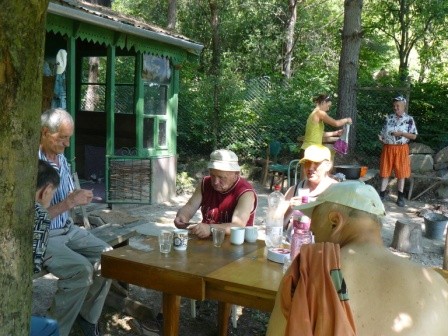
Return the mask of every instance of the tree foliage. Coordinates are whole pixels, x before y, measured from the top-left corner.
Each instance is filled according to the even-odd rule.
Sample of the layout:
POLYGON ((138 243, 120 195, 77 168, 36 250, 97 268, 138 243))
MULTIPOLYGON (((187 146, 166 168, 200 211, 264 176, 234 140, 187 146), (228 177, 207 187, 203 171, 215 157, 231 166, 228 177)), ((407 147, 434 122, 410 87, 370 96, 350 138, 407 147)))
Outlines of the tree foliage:
MULTIPOLYGON (((297 136, 303 135, 306 118, 313 107, 311 97, 321 92, 336 93, 341 89, 338 80, 341 51, 341 31, 343 27, 344 2, 335 0, 313 0, 301 1, 297 8, 297 20, 294 29, 294 45, 290 80, 284 81, 283 66, 285 58, 285 33, 290 15, 289 0, 216 0, 219 12, 220 57, 218 78, 214 78, 210 72, 213 56, 213 33, 210 23, 211 14, 208 0, 177 0, 177 14, 176 31, 204 44, 204 50, 198 63, 183 64, 181 75, 181 87, 179 100, 178 147, 180 153, 193 153, 205 156, 216 146, 233 148, 242 157, 264 156, 267 143, 274 138, 286 143, 296 144, 297 136), (219 121, 215 109, 219 107, 219 121), (216 91, 217 79, 220 87, 216 91)), ((395 41, 402 43, 398 35, 392 34, 399 26, 396 19, 398 4, 403 0, 388 0, 382 1, 364 0, 358 76, 351 85, 355 89, 358 108, 350 113, 356 114, 357 151, 361 151, 361 159, 374 159, 380 146, 375 139, 381 125, 383 115, 390 111, 390 98, 400 92, 393 90, 380 93, 360 91, 358 87, 397 87, 402 85, 399 79, 399 59, 395 41), (373 75, 384 67, 386 74, 382 79, 373 75)), ((440 14, 436 19, 431 17, 431 24, 424 39, 412 44, 421 61, 426 60, 421 81, 446 80, 446 33, 439 24, 443 18, 440 14)), ((163 27, 167 25, 168 1, 116 0, 112 3, 115 8, 143 18, 163 27)), ((406 24, 409 31, 406 44, 410 42, 424 22, 437 7, 442 13, 445 5, 440 1, 421 2, 409 0, 409 20, 406 24)), ((417 103, 417 83, 412 82, 411 110, 417 103)), ((442 87, 436 83, 429 85, 435 97, 441 94, 442 87)), ((285 150, 294 149, 290 154, 295 156, 296 146, 285 146, 285 150)), ((334 117, 339 106, 334 106, 330 112, 334 117)), ((415 61, 408 57, 408 66, 415 61)), ((446 102, 447 97, 442 96, 441 101, 446 102)))
MULTIPOLYGON (((447 35, 441 34, 433 34, 446 29, 446 17, 448 13, 448 2, 441 0, 431 0, 427 1, 413 0, 384 0, 380 1, 370 0, 366 6, 366 13, 365 17, 368 22, 368 29, 371 35, 378 33, 383 34, 392 41, 398 54, 398 70, 400 78, 405 81, 409 74, 409 64, 412 56, 411 52, 415 49, 423 57, 423 61, 428 58, 429 45, 433 43, 438 44, 440 39, 445 39, 447 35), (432 40, 428 41, 428 36, 432 36, 432 40)), ((434 58, 438 53, 436 49, 430 48, 435 52, 431 53, 434 58)))

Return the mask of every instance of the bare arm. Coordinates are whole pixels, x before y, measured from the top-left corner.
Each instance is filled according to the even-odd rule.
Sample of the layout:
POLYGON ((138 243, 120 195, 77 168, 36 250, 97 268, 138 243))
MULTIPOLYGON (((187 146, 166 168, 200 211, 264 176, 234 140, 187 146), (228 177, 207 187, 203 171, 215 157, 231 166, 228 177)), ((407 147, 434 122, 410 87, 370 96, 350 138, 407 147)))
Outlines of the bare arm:
POLYGON ((198 235, 198 237, 203 238, 210 236, 212 227, 223 228, 226 230, 226 234, 230 234, 230 228, 235 226, 244 227, 249 219, 254 206, 255 196, 253 192, 245 192, 239 199, 236 207, 233 213, 232 220, 230 223, 211 224, 201 223, 192 228, 192 233, 198 235))
MULTIPOLYGON (((341 127, 345 125, 345 124, 352 123, 352 119, 350 118, 345 118, 337 120, 329 116, 325 111, 319 110, 316 115, 318 116, 319 120, 321 120, 326 124, 330 125, 334 127, 341 127)), ((327 133, 332 133, 330 132, 329 132, 327 133)))
POLYGON ((77 189, 71 193, 61 202, 54 205, 50 206, 47 210, 51 218, 53 218, 77 206, 81 205, 85 205, 90 203, 93 197, 93 193, 91 190, 81 189, 77 189))
POLYGON ((188 201, 183 207, 178 210, 176 217, 174 220, 175 227, 183 229, 188 226, 187 224, 195 214, 201 205, 202 199, 201 182, 196 188, 193 194, 188 201))
MULTIPOLYGON (((289 205, 286 209, 284 216, 284 226, 285 228, 288 223, 293 211, 293 208, 290 206, 289 205)), ((287 191, 285 195, 285 200, 287 201, 291 200, 291 199, 294 195, 295 186, 291 186, 287 191)))
POLYGON ((394 136, 401 136, 407 138, 411 140, 415 140, 417 137, 417 135, 412 133, 403 132, 399 131, 395 132, 390 133, 394 136))

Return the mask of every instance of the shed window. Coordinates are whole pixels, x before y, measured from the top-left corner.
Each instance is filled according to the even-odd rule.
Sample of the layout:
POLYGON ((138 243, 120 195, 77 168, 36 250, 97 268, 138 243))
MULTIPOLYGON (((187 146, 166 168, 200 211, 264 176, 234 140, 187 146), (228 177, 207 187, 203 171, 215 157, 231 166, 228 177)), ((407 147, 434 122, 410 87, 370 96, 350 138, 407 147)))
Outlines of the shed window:
MULTIPOLYGON (((85 111, 100 112, 105 112, 106 76, 107 57, 82 57, 82 64, 81 91, 81 110, 85 111)), ((128 114, 134 114, 133 100, 134 98, 134 76, 135 56, 117 56, 115 60, 115 113, 128 114)))
POLYGON ((168 99, 169 86, 171 79, 171 69, 169 59, 150 55, 144 55, 143 60, 142 78, 143 82, 143 93, 144 107, 143 116, 144 120, 143 139, 144 146, 149 149, 166 149, 168 145, 167 141, 168 113, 167 103, 168 99))
POLYGON ((106 76, 107 57, 83 57, 82 60, 81 95, 81 100, 80 109, 84 111, 101 112, 105 111, 106 76))

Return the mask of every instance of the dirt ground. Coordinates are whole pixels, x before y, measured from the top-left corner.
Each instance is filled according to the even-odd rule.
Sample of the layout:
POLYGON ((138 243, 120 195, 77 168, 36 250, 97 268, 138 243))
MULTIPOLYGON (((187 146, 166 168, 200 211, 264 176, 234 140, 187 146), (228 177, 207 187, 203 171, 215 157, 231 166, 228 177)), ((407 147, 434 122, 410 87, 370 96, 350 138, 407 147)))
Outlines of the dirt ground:
MULTIPOLYGON (((159 334, 158 326, 154 317, 160 311, 161 303, 161 293, 130 285, 130 299, 138 301, 151 309, 154 314, 145 318, 137 319, 124 312, 118 311, 109 307, 105 307, 101 320, 101 324, 104 335, 118 336, 155 335, 159 334)), ((153 234, 162 228, 169 227, 174 227, 173 220, 177 211, 188 199, 189 195, 183 195, 163 204, 151 205, 119 205, 113 207, 113 211, 124 212, 139 219, 138 223, 144 224, 139 229, 140 235, 131 239, 131 244, 138 245, 140 240, 147 234, 153 234)), ((197 315, 194 319, 191 315, 191 304, 189 299, 181 299, 180 335, 191 335, 200 336, 217 335, 217 303, 212 301, 196 302, 197 315)), ((423 218, 418 215, 424 209, 433 209, 438 203, 429 199, 421 201, 407 201, 405 208, 398 208, 394 202, 395 197, 391 195, 385 205, 388 214, 384 221, 382 233, 385 246, 391 245, 396 220, 405 220, 416 221, 424 224, 423 218)), ((237 307, 237 328, 233 327, 229 320, 229 335, 264 335, 269 318, 269 313, 262 312, 255 309, 237 307)), ((410 254, 399 252, 389 248, 392 252, 426 266, 442 267, 443 260, 444 242, 422 237, 423 254, 410 254)), ((34 281, 33 313, 45 315, 55 289, 56 279, 48 276, 34 281)), ((259 204, 256 214, 256 225, 259 229, 261 239, 264 235, 264 219, 267 207, 267 197, 269 190, 260 186, 257 182, 253 184, 259 194, 259 204)), ((74 329, 71 334, 73 336, 82 335, 79 330, 74 329)), ((91 210, 101 209, 101 205, 96 204, 91 210)))

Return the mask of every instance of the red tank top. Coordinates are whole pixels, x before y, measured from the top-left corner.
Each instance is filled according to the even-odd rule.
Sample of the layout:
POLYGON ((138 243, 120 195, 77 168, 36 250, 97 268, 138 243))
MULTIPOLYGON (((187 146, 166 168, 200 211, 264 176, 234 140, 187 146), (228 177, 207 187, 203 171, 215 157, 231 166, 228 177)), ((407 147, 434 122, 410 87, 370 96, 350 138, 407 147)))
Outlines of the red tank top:
POLYGON ((210 175, 203 178, 201 191, 202 191, 201 213, 203 218, 202 222, 210 224, 217 223, 227 223, 231 222, 234 210, 236 207, 239 199, 241 195, 247 192, 252 192, 255 197, 254 205, 247 223, 246 226, 253 226, 255 211, 257 204, 257 196, 252 186, 245 180, 239 177, 236 183, 227 191, 223 193, 217 191, 212 187, 210 175))

